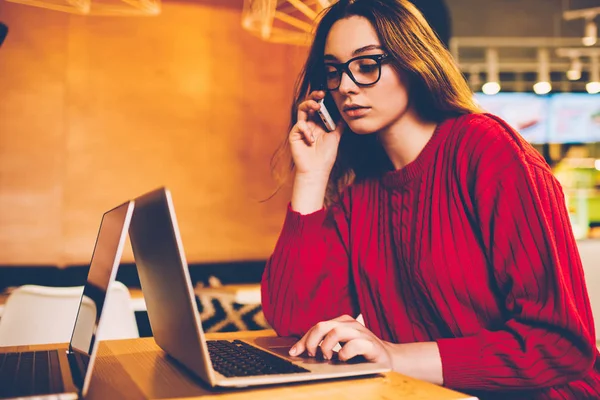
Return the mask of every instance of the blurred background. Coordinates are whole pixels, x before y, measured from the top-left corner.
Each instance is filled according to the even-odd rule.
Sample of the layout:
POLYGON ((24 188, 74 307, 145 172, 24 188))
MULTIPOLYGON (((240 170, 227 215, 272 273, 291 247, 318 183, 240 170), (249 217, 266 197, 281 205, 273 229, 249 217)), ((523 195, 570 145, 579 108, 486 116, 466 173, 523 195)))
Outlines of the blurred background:
MULTIPOLYGON (((293 86, 307 54, 311 25, 328 0, 18 0, 0 0, 0 21, 9 28, 0 49, 0 290, 26 283, 60 286, 83 283, 102 213, 125 200, 163 185, 172 190, 183 241, 194 281, 207 286, 212 275, 221 283, 257 283, 281 228, 290 194, 288 186, 264 203, 277 187, 270 173, 270 156, 287 135, 293 86)), ((598 31, 600 0, 414 0, 452 52, 481 105, 509 122, 545 156, 563 185, 576 237, 582 241, 599 236, 600 212, 600 80, 598 31)), ((126 247, 120 279, 133 288, 137 283, 131 249, 126 247)))

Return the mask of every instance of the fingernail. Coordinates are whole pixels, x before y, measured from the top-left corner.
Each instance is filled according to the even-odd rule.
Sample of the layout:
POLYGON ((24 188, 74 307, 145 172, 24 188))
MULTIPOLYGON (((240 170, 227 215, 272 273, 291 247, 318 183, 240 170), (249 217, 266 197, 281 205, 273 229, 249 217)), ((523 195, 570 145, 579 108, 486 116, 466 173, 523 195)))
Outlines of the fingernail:
POLYGON ((314 135, 311 134, 311 141, 314 142, 315 142, 315 138, 314 135))
POLYGON ((297 349, 294 345, 290 350, 289 353, 291 356, 295 356, 297 353, 297 349))

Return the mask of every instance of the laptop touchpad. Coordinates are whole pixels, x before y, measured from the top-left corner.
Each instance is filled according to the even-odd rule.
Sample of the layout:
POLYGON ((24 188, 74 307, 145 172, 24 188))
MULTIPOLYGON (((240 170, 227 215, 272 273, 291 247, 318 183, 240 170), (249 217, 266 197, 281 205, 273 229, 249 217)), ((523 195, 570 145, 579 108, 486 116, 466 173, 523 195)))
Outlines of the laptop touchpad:
POLYGON ((260 347, 274 351, 273 349, 280 348, 285 348, 289 350, 299 339, 292 337, 259 337, 251 340, 256 345, 260 347))

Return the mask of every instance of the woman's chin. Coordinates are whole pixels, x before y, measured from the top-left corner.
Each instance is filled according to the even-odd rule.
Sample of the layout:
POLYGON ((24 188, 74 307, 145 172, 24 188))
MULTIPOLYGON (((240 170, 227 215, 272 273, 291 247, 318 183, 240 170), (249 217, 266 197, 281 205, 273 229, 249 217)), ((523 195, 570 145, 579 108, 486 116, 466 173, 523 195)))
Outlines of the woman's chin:
POLYGON ((355 120, 347 124, 351 131, 355 133, 355 134, 362 135, 367 135, 375 133, 378 129, 371 123, 366 122, 368 121, 355 120))

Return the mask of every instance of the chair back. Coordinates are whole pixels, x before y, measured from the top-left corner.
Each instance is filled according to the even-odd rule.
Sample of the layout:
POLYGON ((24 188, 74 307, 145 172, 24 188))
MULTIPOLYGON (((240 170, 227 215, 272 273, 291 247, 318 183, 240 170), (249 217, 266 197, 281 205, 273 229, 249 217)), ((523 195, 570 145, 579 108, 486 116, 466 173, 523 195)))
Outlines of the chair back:
MULTIPOLYGON (((0 321, 0 346, 11 346, 56 343, 65 343, 70 341, 82 294, 83 286, 71 287, 49 287, 34 285, 25 285, 15 289, 8 297, 0 321)), ((99 335, 99 340, 133 338, 139 337, 134 311, 131 306, 130 294, 126 286, 117 281, 110 285, 110 295, 103 311, 103 327, 99 335)))

